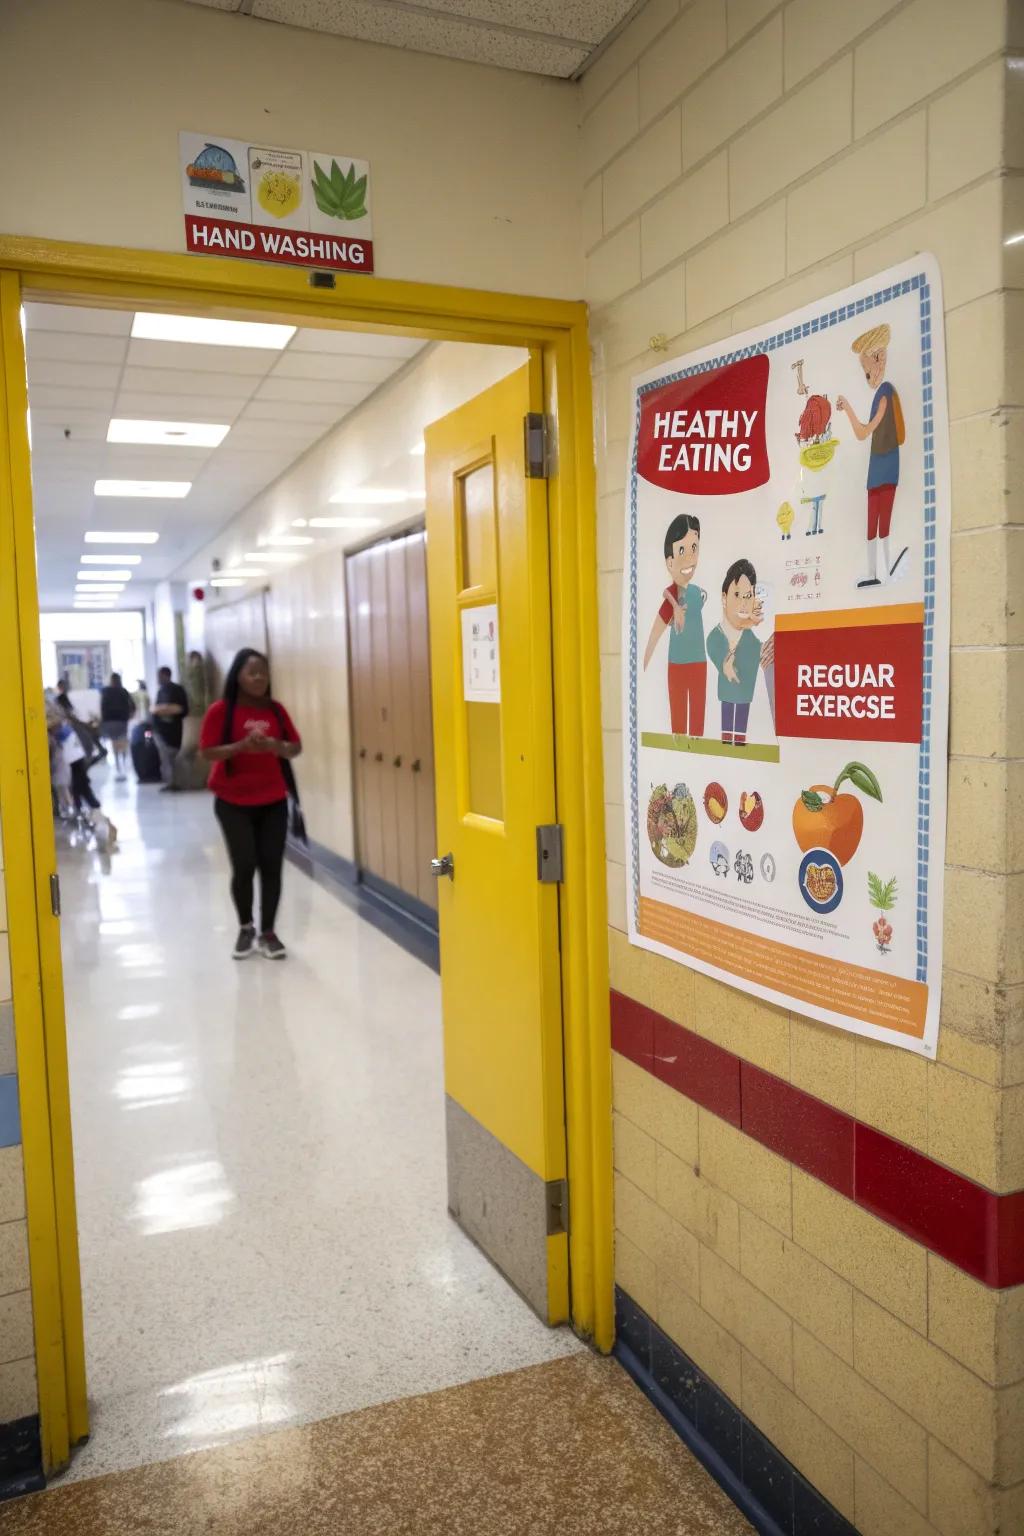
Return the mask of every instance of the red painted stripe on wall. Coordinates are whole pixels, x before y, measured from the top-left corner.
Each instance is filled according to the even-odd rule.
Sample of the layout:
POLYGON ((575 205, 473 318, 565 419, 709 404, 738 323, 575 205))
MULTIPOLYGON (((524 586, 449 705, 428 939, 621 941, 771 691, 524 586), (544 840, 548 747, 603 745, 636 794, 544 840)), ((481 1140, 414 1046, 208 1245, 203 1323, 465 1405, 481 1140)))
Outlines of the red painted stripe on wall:
POLYGON ((1024 1283, 1024 1190, 1001 1196, 710 1042, 613 989, 611 993, 612 1048, 692 1100, 700 1104, 989 1287, 1002 1289, 1024 1283))

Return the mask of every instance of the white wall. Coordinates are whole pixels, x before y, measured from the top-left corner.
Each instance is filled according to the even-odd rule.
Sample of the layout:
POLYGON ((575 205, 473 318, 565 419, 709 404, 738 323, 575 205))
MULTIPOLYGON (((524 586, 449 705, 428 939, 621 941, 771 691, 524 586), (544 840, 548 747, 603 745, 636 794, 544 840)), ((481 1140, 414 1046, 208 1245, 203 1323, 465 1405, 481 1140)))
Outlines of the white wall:
POLYGON ((140 611, 103 613, 67 612, 47 612, 40 615, 41 661, 44 687, 54 687, 58 679, 55 647, 58 642, 108 641, 110 645, 112 671, 121 672, 126 687, 131 691, 136 687, 138 679, 145 676, 145 651, 143 616, 140 611))
POLYGON ((0 5, 0 56, 8 63, 0 97, 0 140, 26 169, 0 207, 0 229, 13 234, 172 251, 184 249, 176 137, 182 129, 369 158, 372 164, 375 255, 379 276, 578 298, 581 289, 575 142, 576 87, 565 82, 361 43, 168 0, 5 0, 0 5))

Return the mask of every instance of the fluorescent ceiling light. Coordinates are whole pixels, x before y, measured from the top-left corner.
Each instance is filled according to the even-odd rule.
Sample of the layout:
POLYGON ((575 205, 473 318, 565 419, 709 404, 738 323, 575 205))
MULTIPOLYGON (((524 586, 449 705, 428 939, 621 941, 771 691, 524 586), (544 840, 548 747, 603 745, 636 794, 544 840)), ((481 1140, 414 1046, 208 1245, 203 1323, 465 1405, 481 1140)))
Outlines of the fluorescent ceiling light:
POLYGON ((289 563, 298 558, 296 555, 279 552, 264 550, 258 553, 247 553, 244 557, 245 561, 262 562, 289 563))
POLYGON ((243 322, 168 314, 135 313, 131 333, 132 338, 187 343, 281 350, 289 343, 297 328, 293 326, 280 324, 243 322))
POLYGON ((261 546, 266 547, 306 546, 316 542, 311 536, 287 535, 279 535, 265 538, 260 540, 261 546))
POLYGON ((292 526, 298 528, 303 528, 308 526, 307 520, 304 518, 293 519, 292 526))
POLYGON ((119 566, 137 565, 141 562, 142 556, 137 554, 117 553, 115 554, 83 554, 79 556, 80 564, 106 565, 115 560, 119 566))
POLYGON ((426 446, 425 441, 422 441, 410 449, 410 455, 417 457, 424 457, 426 452, 426 446))
POLYGON ((231 430, 228 424, 176 422, 114 418, 110 421, 106 441, 117 444, 152 444, 187 447, 217 447, 231 430))
POLYGON ((225 588, 238 587, 246 584, 245 578, 239 577, 215 577, 210 580, 210 585, 215 588, 225 588))
POLYGON ((87 531, 84 536, 84 542, 95 544, 139 544, 150 545, 158 542, 159 533, 155 532, 125 531, 87 531))
POLYGON ((126 582, 130 580, 134 574, 131 570, 109 569, 104 570, 91 568, 78 571, 77 576, 78 582, 114 581, 126 582))
POLYGON ((391 488, 382 488, 364 487, 356 489, 344 489, 337 492, 329 498, 330 504, 353 505, 391 505, 421 498, 421 493, 391 488))
POLYGON ((113 497, 179 499, 186 497, 191 489, 192 481, 157 481, 118 479, 98 479, 94 486, 94 495, 98 497, 113 497))
POLYGON ((309 526, 314 528, 327 529, 369 529, 379 527, 382 519, 372 517, 344 516, 324 517, 310 519, 309 526))
POLYGON ((124 589, 124 583, 97 583, 84 586, 77 584, 75 589, 77 594, 112 593, 121 593, 124 589))

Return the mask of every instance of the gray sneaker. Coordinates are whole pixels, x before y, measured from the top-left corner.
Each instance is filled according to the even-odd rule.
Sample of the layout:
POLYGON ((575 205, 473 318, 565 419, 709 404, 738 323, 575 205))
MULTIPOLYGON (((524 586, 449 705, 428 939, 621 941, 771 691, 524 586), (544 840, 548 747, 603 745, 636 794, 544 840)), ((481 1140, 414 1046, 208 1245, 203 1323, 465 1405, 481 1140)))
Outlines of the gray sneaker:
POLYGON ((260 936, 259 943, 259 951, 265 958, 273 960, 283 960, 287 955, 287 949, 274 932, 260 936))
POLYGON ((240 928, 232 956, 236 960, 244 960, 248 958, 255 952, 256 938, 254 926, 244 926, 240 928))

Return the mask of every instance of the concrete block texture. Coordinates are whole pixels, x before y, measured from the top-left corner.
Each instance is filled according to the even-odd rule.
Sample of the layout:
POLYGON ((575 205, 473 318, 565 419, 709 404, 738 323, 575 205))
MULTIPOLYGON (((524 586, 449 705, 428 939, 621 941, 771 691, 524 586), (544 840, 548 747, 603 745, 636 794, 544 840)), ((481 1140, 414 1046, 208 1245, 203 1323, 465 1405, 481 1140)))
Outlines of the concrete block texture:
MULTIPOLYGON (((742 1358, 742 1409, 761 1431, 847 1519, 854 1519, 854 1455, 848 1444, 811 1408, 774 1376, 750 1352, 744 1351, 742 1358)), ((896 1536, 894 1528, 887 1536, 896 1536)))

